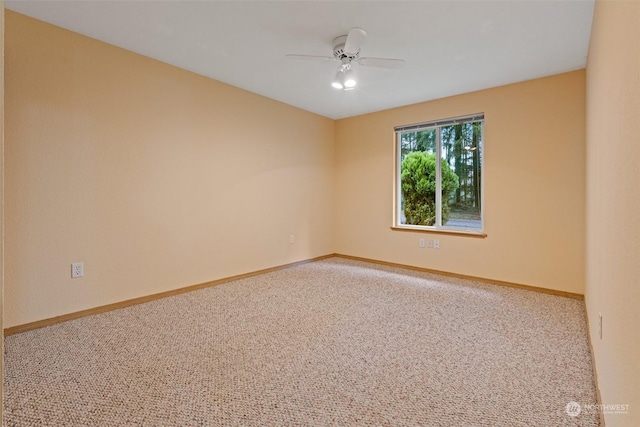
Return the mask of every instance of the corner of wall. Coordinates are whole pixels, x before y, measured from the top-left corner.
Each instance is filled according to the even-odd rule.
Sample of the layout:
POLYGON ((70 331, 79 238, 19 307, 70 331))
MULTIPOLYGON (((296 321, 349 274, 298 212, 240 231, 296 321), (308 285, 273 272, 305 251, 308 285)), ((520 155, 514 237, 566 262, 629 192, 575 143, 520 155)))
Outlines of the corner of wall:
POLYGON ((640 233, 640 183, 637 166, 640 161, 640 147, 637 143, 637 136, 640 132, 640 81, 637 77, 640 73, 640 3, 597 0, 595 6, 586 72, 587 103, 586 107, 587 171, 586 272, 585 299, 597 386, 601 396, 602 414, 608 426, 640 426, 640 335, 636 332, 640 323, 638 278, 640 274, 640 245, 637 238, 640 233), (622 405, 623 411, 611 410, 609 405, 622 405))

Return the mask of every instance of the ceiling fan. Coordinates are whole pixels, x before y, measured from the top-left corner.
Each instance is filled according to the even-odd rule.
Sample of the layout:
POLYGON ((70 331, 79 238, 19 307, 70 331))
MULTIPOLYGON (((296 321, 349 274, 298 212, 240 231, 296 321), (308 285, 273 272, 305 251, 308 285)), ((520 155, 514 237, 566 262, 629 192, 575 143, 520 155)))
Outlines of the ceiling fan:
POLYGON ((352 66, 355 63, 365 66, 394 69, 402 68, 406 64, 404 60, 400 59, 365 57, 360 57, 360 49, 366 40, 367 34, 365 30, 361 28, 355 27, 350 29, 347 35, 343 35, 336 37, 333 41, 333 56, 323 56, 290 54, 286 55, 287 58, 305 60, 336 61, 341 61, 335 77, 332 82, 332 86, 337 89, 349 90, 354 89, 357 83, 352 66))

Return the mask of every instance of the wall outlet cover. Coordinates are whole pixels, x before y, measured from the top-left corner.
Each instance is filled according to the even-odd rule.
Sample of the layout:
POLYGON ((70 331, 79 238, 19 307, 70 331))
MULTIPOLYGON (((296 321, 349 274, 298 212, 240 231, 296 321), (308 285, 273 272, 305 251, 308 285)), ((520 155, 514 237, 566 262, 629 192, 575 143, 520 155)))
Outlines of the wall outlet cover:
POLYGON ((71 266, 71 277, 74 278, 83 277, 84 273, 83 269, 83 265, 82 261, 77 263, 72 263, 71 266))

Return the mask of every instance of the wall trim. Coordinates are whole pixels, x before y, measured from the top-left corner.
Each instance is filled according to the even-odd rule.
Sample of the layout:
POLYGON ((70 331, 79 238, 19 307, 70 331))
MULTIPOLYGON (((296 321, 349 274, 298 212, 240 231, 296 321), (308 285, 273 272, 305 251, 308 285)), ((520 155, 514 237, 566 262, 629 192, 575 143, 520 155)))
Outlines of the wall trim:
POLYGON ((580 300, 584 300, 584 294, 574 293, 546 288, 532 286, 510 282, 484 278, 475 276, 461 274, 409 265, 390 262, 342 254, 333 254, 337 257, 387 266, 406 269, 416 271, 436 274, 444 276, 465 279, 488 284, 521 289, 564 297, 580 300))
MULTIPOLYGON (((599 405, 603 404, 598 378, 595 355, 591 334, 591 330, 589 318, 590 318, 588 308, 587 306, 586 295, 584 304, 587 332, 587 339, 589 347, 594 379, 596 394, 597 404, 599 405)), ((601 409, 599 412, 599 418, 601 427, 606 427, 604 413, 601 409)))
POLYGON ((66 314, 11 327, 4 329, 4 337, 37 329, 80 318, 111 311, 156 300, 193 291, 211 287, 238 280, 289 268, 300 265, 333 257, 335 253, 321 256, 246 273, 232 276, 198 284, 126 300, 66 314))
POLYGON ((321 256, 246 273, 167 291, 113 303, 49 318, 11 327, 4 329, 4 337, 37 329, 80 318, 119 309, 193 291, 272 272, 334 257, 366 262, 374 264, 411 270, 470 280, 500 286, 516 288, 580 300, 584 300, 584 296, 580 294, 496 280, 426 268, 336 253, 321 256))

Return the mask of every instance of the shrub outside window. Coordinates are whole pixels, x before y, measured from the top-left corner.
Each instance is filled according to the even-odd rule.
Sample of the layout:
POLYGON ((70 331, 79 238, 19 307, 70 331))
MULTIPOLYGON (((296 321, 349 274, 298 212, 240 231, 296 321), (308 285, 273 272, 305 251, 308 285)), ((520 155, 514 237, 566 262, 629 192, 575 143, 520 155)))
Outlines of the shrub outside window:
POLYGON ((396 127, 396 160, 394 226, 402 228, 483 233, 483 158, 484 114, 473 115, 412 125, 396 127))

